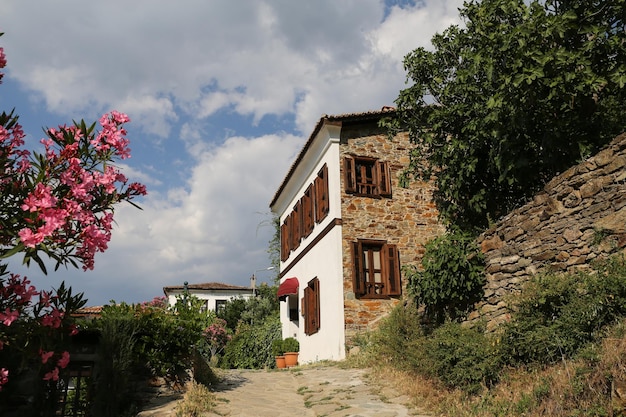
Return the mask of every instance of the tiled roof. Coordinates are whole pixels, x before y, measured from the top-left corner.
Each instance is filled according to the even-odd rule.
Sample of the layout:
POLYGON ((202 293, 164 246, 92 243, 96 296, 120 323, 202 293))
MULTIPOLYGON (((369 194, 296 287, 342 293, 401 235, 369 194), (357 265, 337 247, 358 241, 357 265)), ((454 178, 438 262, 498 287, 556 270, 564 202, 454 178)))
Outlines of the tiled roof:
MULTIPOLYGON (((246 290, 251 291, 251 287, 233 285, 222 283, 214 282, 209 283, 188 284, 187 287, 190 290, 235 290, 242 291, 246 290)), ((178 285, 176 286, 167 286, 163 288, 164 293, 171 292, 169 291, 183 290, 185 285, 178 285)))
POLYGON ((102 312, 103 306, 92 306, 88 307, 83 307, 77 310, 73 313, 70 315, 74 317, 97 316, 100 316, 101 312, 102 312))
POLYGON ((288 172, 274 196, 269 206, 273 206, 284 189, 290 178, 293 174, 296 168, 301 161, 325 122, 349 122, 375 120, 380 119, 383 115, 395 113, 395 108, 387 106, 383 106, 381 110, 377 111, 370 111, 358 113, 349 113, 337 115, 322 115, 296 159, 290 168, 288 172))

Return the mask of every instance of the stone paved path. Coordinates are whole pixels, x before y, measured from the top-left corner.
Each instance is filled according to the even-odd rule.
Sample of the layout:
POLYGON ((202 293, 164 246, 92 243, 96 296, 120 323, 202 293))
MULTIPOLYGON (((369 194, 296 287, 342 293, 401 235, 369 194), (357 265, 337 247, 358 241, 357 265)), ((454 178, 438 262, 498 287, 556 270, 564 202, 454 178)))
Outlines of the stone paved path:
MULTIPOLYGON (((215 392, 218 403, 213 412, 203 414, 204 417, 291 417, 295 416, 312 417, 385 417, 426 416, 407 406, 410 398, 400 395, 394 390, 380 381, 372 382, 367 378, 367 370, 359 369, 345 369, 335 366, 315 366, 281 370, 229 370, 224 372, 222 382, 216 386, 215 392)), ((175 404, 170 404, 149 414, 140 414, 144 416, 160 417, 175 416, 175 404)))

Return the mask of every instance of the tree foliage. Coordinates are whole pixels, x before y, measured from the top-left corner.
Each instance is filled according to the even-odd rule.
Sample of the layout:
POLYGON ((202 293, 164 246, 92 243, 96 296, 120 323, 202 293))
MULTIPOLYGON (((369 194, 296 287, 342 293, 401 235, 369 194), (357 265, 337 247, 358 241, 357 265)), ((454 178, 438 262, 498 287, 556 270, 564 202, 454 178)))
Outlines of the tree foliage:
POLYGON ((470 0, 459 10, 466 27, 452 26, 432 39, 434 51, 418 48, 405 57, 404 63, 411 86, 401 91, 397 100, 398 115, 387 124, 391 129, 407 128, 417 147, 412 154, 412 174, 428 179, 434 175, 439 190, 435 197, 443 219, 467 230, 480 228, 519 205, 552 177, 598 149, 626 128, 626 0, 532 0, 470 0))
POLYGON ((450 232, 428 242, 425 247, 425 253, 422 260, 422 270, 409 266, 405 267, 405 273, 408 279, 407 289, 415 299, 416 303, 425 307, 425 319, 433 325, 441 324, 446 320, 456 320, 464 318, 474 305, 483 296, 483 286, 485 282, 484 267, 484 257, 474 240, 469 234, 461 232, 450 232))

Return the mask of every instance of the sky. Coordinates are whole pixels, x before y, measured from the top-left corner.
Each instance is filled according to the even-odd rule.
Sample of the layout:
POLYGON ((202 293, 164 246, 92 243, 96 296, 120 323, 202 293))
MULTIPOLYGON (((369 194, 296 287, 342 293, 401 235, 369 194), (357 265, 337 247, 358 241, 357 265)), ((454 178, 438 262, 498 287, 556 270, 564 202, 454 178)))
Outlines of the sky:
POLYGON ((114 109, 129 115, 131 122, 126 126, 133 156, 117 164, 130 181, 145 183, 149 194, 137 201, 142 211, 126 204, 116 207, 113 235, 107 251, 96 255, 94 271, 62 267, 44 276, 36 266, 24 268, 19 255, 9 260, 10 270, 27 276, 38 289, 57 288, 62 281, 85 294, 89 305, 104 305, 111 301, 137 303, 163 295, 163 287, 191 283, 216 282, 248 286, 253 272, 259 283, 272 281, 276 271, 269 271, 268 243, 273 235, 269 203, 321 115, 373 111, 392 104, 407 81, 402 62, 405 55, 417 47, 429 48, 432 36, 459 22, 458 10, 463 0, 211 0, 109 0, 105 1, 63 0, 0 0, 0 42, 8 61, 0 91, 0 111, 15 110, 27 136, 27 148, 35 149, 43 135, 43 128, 67 124, 74 120, 95 121, 103 114, 114 109))

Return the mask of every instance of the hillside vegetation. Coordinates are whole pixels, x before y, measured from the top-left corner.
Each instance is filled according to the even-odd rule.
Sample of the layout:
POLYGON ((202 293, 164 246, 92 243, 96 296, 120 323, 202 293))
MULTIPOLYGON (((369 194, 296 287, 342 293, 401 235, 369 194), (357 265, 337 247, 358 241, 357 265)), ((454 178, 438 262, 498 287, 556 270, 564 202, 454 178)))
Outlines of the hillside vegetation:
POLYGON ((373 366, 382 376, 396 380, 399 387, 409 394, 417 406, 441 415, 453 416, 609 416, 626 408, 626 261, 621 255, 595 264, 593 270, 567 275, 542 274, 531 281, 511 301, 510 321, 494 332, 488 333, 480 326, 469 327, 449 320, 437 327, 425 326, 424 315, 413 302, 397 307, 378 330, 354 341, 361 349, 361 354, 350 359, 364 365, 373 366))

